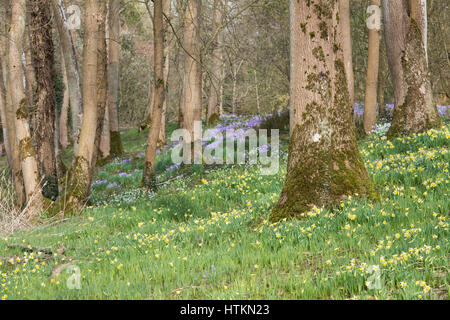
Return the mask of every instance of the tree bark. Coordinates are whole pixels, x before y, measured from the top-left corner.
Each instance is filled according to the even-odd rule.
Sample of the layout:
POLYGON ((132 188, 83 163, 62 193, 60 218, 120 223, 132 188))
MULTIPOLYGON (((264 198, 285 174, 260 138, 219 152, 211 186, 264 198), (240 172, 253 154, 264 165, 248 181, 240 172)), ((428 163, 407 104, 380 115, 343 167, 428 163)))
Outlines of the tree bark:
POLYGON ((349 92, 350 103, 353 109, 354 99, 354 75, 352 57, 351 29, 350 24, 350 7, 349 0, 339 0, 339 6, 341 22, 341 26, 343 38, 343 44, 342 48, 343 50, 344 62, 347 79, 348 88, 349 92))
POLYGON ((200 8, 201 4, 199 0, 191 0, 188 4, 185 15, 184 46, 185 50, 190 54, 185 54, 185 79, 183 93, 184 100, 183 103, 184 108, 183 119, 183 127, 193 136, 195 121, 201 121, 202 95, 202 80, 201 57, 201 53, 200 49, 201 45, 199 37, 200 8))
MULTIPOLYGON (((208 102, 207 115, 207 124, 209 125, 217 123, 219 120, 219 115, 218 106, 219 102, 220 82, 221 70, 222 62, 220 54, 222 50, 220 46, 219 39, 220 39, 218 29, 221 28, 222 20, 222 12, 223 10, 222 5, 222 0, 214 0, 213 15, 213 33, 215 37, 213 41, 211 57, 211 79, 208 102)), ((256 72, 255 75, 256 78, 256 72)))
POLYGON ((34 108, 34 139, 38 164, 39 174, 42 180, 43 189, 43 193, 46 198, 55 200, 58 195, 58 180, 56 160, 55 137, 56 105, 56 101, 53 63, 54 65, 54 47, 52 37, 52 17, 50 3, 39 0, 29 0, 28 4, 30 20, 29 24, 31 31, 31 53, 33 68, 39 76, 36 79, 36 96, 34 108))
MULTIPOLYGON (((368 65, 366 79, 365 104, 364 105, 364 117, 363 124, 365 133, 370 135, 374 131, 377 119, 377 85, 379 69, 379 53, 380 49, 379 42, 379 29, 375 28, 369 29, 368 61, 368 65)), ((380 0, 371 0, 369 5, 380 7, 380 0)))
POLYGON ((120 155, 124 152, 119 130, 118 107, 119 81, 119 75, 120 37, 120 17, 119 13, 120 9, 120 0, 110 0, 109 5, 109 18, 108 16, 110 42, 109 40, 108 71, 108 104, 110 123, 110 155, 114 157, 120 155))
POLYGON ((42 190, 40 184, 38 165, 36 158, 36 153, 33 146, 28 119, 27 99, 24 92, 22 58, 22 46, 25 29, 26 11, 25 0, 17 0, 12 2, 12 12, 9 39, 8 66, 9 70, 8 75, 8 88, 11 101, 12 109, 15 113, 14 120, 21 164, 28 208, 31 215, 37 215, 42 208, 43 202, 42 190))
MULTIPOLYGON (((402 73, 403 78, 401 80, 405 90, 405 96, 402 102, 396 105, 391 126, 388 133, 388 137, 403 136, 421 132, 441 126, 442 122, 439 116, 437 108, 433 100, 429 69, 428 70, 427 44, 426 37, 427 33, 426 0, 408 0, 408 26, 401 63, 402 73)), ((396 12, 391 11, 391 19, 396 12)))
POLYGON ((97 127, 95 133, 95 141, 91 169, 94 170, 98 159, 103 159, 99 158, 99 154, 101 138, 103 131, 107 98, 107 55, 106 32, 106 27, 107 11, 106 0, 98 0, 98 33, 97 42, 98 40, 97 49, 97 127))
MULTIPOLYGON (((16 138, 15 119, 13 107, 11 101, 11 95, 9 94, 8 85, 8 48, 7 37, 0 37, 0 61, 2 73, 0 81, 0 94, 2 94, 4 105, 4 115, 1 116, 5 119, 4 126, 5 132, 5 136, 8 140, 7 147, 7 155, 13 181, 15 187, 17 206, 20 208, 24 208, 26 201, 26 195, 23 177, 20 162, 20 157, 18 143, 16 138)), ((3 0, 1 14, 3 15, 0 20, 2 31, 4 34, 8 34, 8 32, 11 20, 11 12, 9 0, 3 0)))
POLYGON ((156 152, 161 123, 161 117, 163 105, 165 97, 164 61, 164 36, 163 9, 162 0, 154 0, 154 22, 153 26, 154 34, 154 46, 155 50, 154 55, 154 77, 155 81, 154 92, 154 105, 152 109, 150 131, 148 136, 143 176, 143 185, 147 188, 152 189, 156 189, 155 180, 155 172, 156 152))
POLYGON ((74 152, 76 154, 78 147, 78 141, 82 118, 83 108, 83 103, 81 86, 80 81, 80 76, 77 57, 73 37, 72 39, 72 34, 66 25, 67 20, 66 18, 64 4, 62 0, 52 0, 54 17, 58 31, 67 77, 69 89, 69 97, 72 120, 72 128, 74 152))
POLYGON ((351 195, 357 194, 377 198, 374 186, 369 177, 358 149, 352 116, 342 49, 343 38, 340 23, 338 1, 318 2, 314 4, 307 0, 290 0, 291 62, 291 115, 293 123, 286 180, 279 201, 270 214, 270 220, 275 221, 291 217, 301 217, 313 206, 332 206, 351 195))
POLYGON ((97 126, 97 76, 98 20, 98 4, 97 0, 86 0, 83 58, 83 101, 84 111, 79 139, 79 144, 73 167, 70 173, 70 177, 64 200, 66 202, 61 209, 67 214, 74 214, 80 211, 89 197, 93 169, 90 168, 95 164, 93 157, 95 142, 95 134, 97 126))
POLYGON ((62 150, 66 150, 69 144, 68 122, 68 118, 69 104, 70 103, 69 96, 69 89, 66 69, 65 67, 63 54, 61 50, 61 68, 63 80, 64 89, 62 105, 59 120, 59 144, 62 150))

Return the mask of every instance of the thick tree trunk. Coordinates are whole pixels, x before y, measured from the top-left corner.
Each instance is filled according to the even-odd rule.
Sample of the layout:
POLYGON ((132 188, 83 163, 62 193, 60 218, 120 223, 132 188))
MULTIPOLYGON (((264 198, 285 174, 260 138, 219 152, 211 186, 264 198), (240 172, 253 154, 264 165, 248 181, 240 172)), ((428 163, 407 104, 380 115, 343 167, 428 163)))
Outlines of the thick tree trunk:
POLYGON ((340 13, 342 34, 343 36, 343 43, 342 47, 343 51, 344 61, 345 68, 349 93, 350 103, 353 109, 354 97, 354 75, 352 57, 351 29, 350 24, 350 7, 349 0, 339 0, 339 7, 340 13))
POLYGON ((66 214, 74 214, 81 209, 88 199, 89 195, 93 170, 91 168, 95 163, 93 159, 95 140, 97 125, 97 76, 98 20, 98 4, 97 0, 86 0, 84 44, 83 55, 83 101, 84 111, 80 133, 78 150, 75 156, 74 165, 70 174, 70 178, 64 199, 65 202, 62 208, 66 214))
MULTIPOLYGON (((370 134, 374 131, 377 119, 377 85, 379 69, 379 53, 380 49, 379 42, 379 30, 373 23, 373 28, 369 29, 368 61, 368 65, 366 79, 365 104, 364 105, 364 119, 363 124, 365 133, 370 134)), ((380 0, 371 0, 369 5, 380 7, 380 0)))
POLYGON ((78 139, 81 126, 83 107, 83 102, 80 81, 80 76, 74 41, 72 37, 72 33, 68 29, 66 25, 67 20, 66 18, 64 4, 62 0, 52 0, 53 6, 53 11, 58 32, 66 70, 69 89, 69 96, 72 121, 73 142, 74 148, 74 155, 77 151, 78 147, 78 139))
MULTIPOLYGON (((408 29, 404 53, 401 60, 401 65, 403 72, 403 80, 406 90, 404 101, 395 107, 392 123, 388 133, 388 137, 402 136, 425 131, 442 125, 436 106, 433 100, 432 90, 428 66, 426 34, 427 35, 426 0, 408 0, 409 15, 408 29)), ((395 13, 391 11, 391 17, 395 13)))
MULTIPOLYGON (((26 27, 24 45, 24 57, 23 61, 24 65, 25 85, 25 93, 26 93, 29 110, 31 110, 35 107, 34 95, 36 88, 36 81, 37 81, 33 64, 31 43, 32 41, 30 29, 29 27, 26 27)), ((31 20, 31 19, 30 9, 27 15, 27 20, 31 20)))
POLYGON ((200 49, 201 45, 199 37, 199 17, 201 4, 199 0, 193 0, 188 3, 186 11, 185 20, 184 47, 189 54, 186 54, 185 61, 185 80, 183 92, 184 99, 183 104, 184 108, 183 119, 183 127, 193 136, 195 121, 201 121, 202 95, 202 80, 201 57, 200 49))
POLYGON ((108 103, 110 123, 110 153, 112 157, 120 155, 124 152, 119 130, 118 105, 119 83, 119 74, 120 36, 120 22, 119 18, 120 4, 120 0, 110 0, 109 5, 109 18, 108 16, 110 42, 109 40, 108 71, 108 103))
POLYGON ((154 32, 154 46, 155 50, 154 55, 154 77, 155 81, 154 102, 151 118, 152 119, 147 144, 143 176, 143 185, 150 189, 155 189, 155 172, 156 152, 161 123, 161 117, 163 105, 165 97, 164 61, 164 34, 163 11, 162 0, 155 0, 154 5, 154 22, 153 26, 154 32))
MULTIPOLYGON (((219 40, 220 39, 218 30, 221 28, 222 20, 222 0, 214 0, 213 16, 213 34, 215 35, 214 42, 212 46, 211 61, 211 79, 208 103, 207 114, 207 124, 209 125, 217 123, 219 120, 219 113, 218 109, 219 99, 220 85, 221 67, 222 63, 220 55, 221 51, 219 40)), ((256 78, 256 72, 255 75, 256 78)))
POLYGON ((26 11, 25 0, 15 0, 12 4, 12 14, 9 38, 8 66, 9 70, 8 75, 8 89, 12 105, 12 109, 15 113, 14 122, 15 123, 16 135, 19 147, 19 152, 28 206, 30 214, 35 215, 42 209, 43 201, 42 191, 40 183, 36 153, 33 146, 28 120, 27 101, 24 90, 22 60, 22 46, 25 28, 26 11))
POLYGON ((358 149, 352 117, 342 49, 343 40, 340 25, 338 1, 319 2, 314 5, 309 0, 290 0, 291 40, 291 115, 293 123, 286 180, 279 202, 271 212, 270 219, 274 221, 291 217, 300 217, 313 206, 332 206, 352 194, 367 195, 373 198, 377 197, 374 186, 368 175, 358 149))
POLYGON ((36 92, 34 122, 34 141, 36 145, 36 150, 39 172, 43 185, 43 193, 45 197, 55 200, 58 195, 58 181, 55 148, 56 95, 55 97, 54 71, 53 67, 54 61, 54 47, 52 37, 52 17, 50 3, 39 0, 29 0, 30 17, 31 39, 31 53, 33 66, 35 71, 39 76, 36 80, 36 92))

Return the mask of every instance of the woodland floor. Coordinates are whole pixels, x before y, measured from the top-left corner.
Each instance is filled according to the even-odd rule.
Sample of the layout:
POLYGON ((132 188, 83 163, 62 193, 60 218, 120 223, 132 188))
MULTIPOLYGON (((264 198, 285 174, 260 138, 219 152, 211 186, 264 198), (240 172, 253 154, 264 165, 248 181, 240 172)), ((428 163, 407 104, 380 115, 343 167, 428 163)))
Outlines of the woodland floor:
MULTIPOLYGON (((267 219, 270 211, 278 199, 286 175, 287 137, 282 135, 280 170, 276 176, 260 175, 258 166, 246 165, 165 169, 171 166, 170 155, 164 151, 159 154, 157 168, 159 182, 169 181, 155 193, 147 193, 139 187, 142 172, 146 135, 134 129, 121 132, 126 154, 99 169, 93 182, 91 204, 77 217, 45 224, 29 230, 0 236, 0 298, 7 299, 448 299, 450 283, 449 264, 449 155, 450 124, 440 129, 410 137, 388 141, 383 132, 360 141, 360 150, 370 175, 382 195, 380 202, 372 203, 365 199, 351 198, 332 211, 317 208, 306 215, 304 219, 271 224, 267 219), (80 268, 81 289, 68 289, 74 274, 61 267, 67 263, 80 268), (380 278, 379 289, 369 289, 376 280, 380 278)), ((64 159, 70 159, 70 151, 64 159)))

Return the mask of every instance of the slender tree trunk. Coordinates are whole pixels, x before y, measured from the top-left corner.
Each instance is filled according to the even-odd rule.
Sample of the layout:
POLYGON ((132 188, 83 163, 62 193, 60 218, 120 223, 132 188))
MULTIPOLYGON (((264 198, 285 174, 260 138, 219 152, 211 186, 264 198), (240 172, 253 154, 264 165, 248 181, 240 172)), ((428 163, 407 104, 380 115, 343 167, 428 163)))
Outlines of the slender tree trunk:
MULTIPOLYGON (((165 97, 163 101, 163 105, 162 109, 160 130, 158 142, 159 145, 164 145, 166 141, 166 119, 168 99, 168 89, 169 91, 168 83, 168 79, 170 68, 170 45, 168 37, 169 31, 169 26, 168 22, 164 20, 164 66, 163 70, 165 85, 165 97)), ((171 19, 171 1, 163 1, 163 11, 167 19, 171 19)))
POLYGON ((202 79, 200 42, 199 35, 199 20, 200 6, 201 4, 199 0, 191 0, 187 6, 185 18, 184 43, 184 47, 189 54, 186 54, 185 59, 185 85, 183 91, 184 100, 183 103, 184 108, 183 121, 183 127, 193 136, 195 121, 201 121, 202 95, 202 79))
POLYGON ((74 214, 80 210, 89 198, 92 175, 93 170, 90 168, 95 165, 93 158, 95 143, 95 134, 97 127, 97 74, 98 22, 98 4, 97 0, 86 0, 84 44, 83 53, 83 101, 84 111, 80 133, 78 150, 75 156, 74 165, 70 174, 70 178, 66 192, 67 194, 62 197, 67 202, 63 204, 63 209, 66 214, 74 214))
MULTIPOLYGON (((428 62, 426 45, 427 25, 427 12, 425 0, 408 0, 408 30, 406 37, 405 49, 401 61, 402 73, 403 77, 402 80, 406 90, 403 102, 395 107, 392 123, 388 133, 388 137, 402 136, 422 132, 435 127, 440 127, 442 123, 433 99, 428 62)), ((391 11, 391 18, 398 13, 391 11)))
POLYGON ((209 125, 217 123, 219 120, 218 107, 219 99, 221 67, 222 63, 220 55, 221 49, 219 45, 219 34, 218 30, 221 28, 222 20, 222 14, 223 10, 222 5, 222 0, 214 0, 213 16, 213 34, 215 35, 214 42, 212 46, 211 60, 211 79, 207 113, 207 124, 209 125))
POLYGON ((291 115, 293 122, 286 181, 278 203, 271 212, 270 219, 276 221, 291 217, 301 217, 313 206, 331 206, 356 193, 373 197, 377 196, 374 186, 370 179, 358 150, 352 119, 342 48, 343 37, 341 33, 338 2, 333 1, 311 5, 309 0, 290 0, 291 39, 291 115))
MULTIPOLYGON (((0 59, 1 69, 3 72, 0 79, 0 93, 3 97, 4 105, 3 103, 4 114, 2 114, 2 119, 5 119, 4 126, 5 132, 5 136, 8 140, 7 146, 7 152, 8 162, 11 169, 11 173, 16 193, 17 206, 20 208, 24 208, 26 201, 26 195, 23 177, 20 162, 20 157, 18 143, 16 138, 15 119, 13 107, 11 101, 11 95, 9 94, 8 85, 8 44, 7 37, 0 36, 0 59)), ((11 20, 11 12, 9 0, 3 0, 1 4, 2 8, 0 20, 0 25, 4 34, 8 34, 11 20)))
POLYGON ((95 169, 95 165, 99 157, 98 158, 99 153, 101 138, 103 131, 104 122, 107 97, 107 55, 106 32, 106 27, 107 11, 106 0, 98 0, 98 34, 97 41, 98 39, 97 58, 97 126, 95 136, 95 142, 91 170, 95 169))
POLYGON ((78 139, 81 126, 83 109, 83 103, 81 86, 80 81, 80 76, 76 51, 72 34, 65 24, 67 22, 63 0, 52 0, 55 20, 59 35, 60 43, 63 54, 64 62, 66 70, 69 89, 69 96, 72 121, 72 130, 73 136, 74 154, 76 154, 78 147, 78 139))
POLYGON ((164 62, 164 34, 163 9, 162 0, 154 0, 154 22, 153 26, 154 32, 154 46, 155 50, 154 55, 154 77, 155 81, 154 104, 152 112, 150 130, 147 143, 143 176, 143 185, 150 189, 155 189, 155 173, 156 151, 160 130, 162 109, 165 96, 164 62))
MULTIPOLYGON (((379 29, 372 23, 373 28, 369 29, 368 63, 366 79, 365 104, 364 105, 364 121, 363 119, 364 130, 366 134, 371 134, 375 129, 377 118, 377 85, 379 69, 379 53, 380 49, 379 42, 379 29)), ((380 0, 371 0, 369 5, 380 7, 380 0)))
POLYGON ((343 36, 343 44, 342 48, 343 50, 344 62, 347 79, 348 88, 349 92, 350 103, 353 109, 354 99, 354 77, 352 57, 351 29, 350 24, 350 7, 349 0, 339 0, 339 6, 342 32, 343 36))
POLYGON ((257 71, 255 69, 254 71, 255 89, 256 97, 257 111, 258 116, 261 112, 260 107, 259 91, 257 75, 257 71))
POLYGON ((8 65, 9 69, 8 76, 8 88, 11 99, 12 108, 15 112, 15 122, 16 136, 19 147, 19 152, 25 187, 27 201, 30 214, 35 215, 42 209, 43 199, 40 183, 36 154, 33 145, 28 120, 28 116, 27 101, 24 90, 22 60, 22 46, 25 29, 26 11, 25 0, 15 0, 12 4, 12 9, 11 24, 9 36, 9 40, 8 65))
POLYGON ((58 195, 58 182, 55 139, 56 101, 53 63, 54 65, 54 47, 52 37, 52 16, 50 3, 39 0, 29 0, 30 18, 31 40, 31 53, 33 66, 35 71, 39 76, 36 80, 36 91, 34 123, 34 141, 36 145, 36 150, 39 172, 40 177, 43 179, 43 193, 45 197, 55 200, 58 195))
POLYGON ((59 120, 59 144, 62 150, 66 150, 69 144, 68 123, 68 117, 69 105, 70 101, 69 98, 69 89, 66 69, 65 67, 63 54, 61 54, 61 70, 62 72, 64 89, 62 105, 59 120))
POLYGON ((119 83, 119 74, 120 36, 120 18, 119 14, 120 8, 120 0, 110 0, 109 5, 109 19, 108 17, 110 39, 109 44, 108 78, 108 103, 110 123, 110 153, 112 157, 120 155, 124 152, 119 130, 118 105, 119 83))
POLYGON ((108 106, 105 110, 104 122, 103 127, 103 132, 101 136, 99 151, 99 156, 98 158, 103 160, 103 161, 109 158, 110 154, 110 129, 109 125, 110 123, 109 114, 109 110, 108 106))

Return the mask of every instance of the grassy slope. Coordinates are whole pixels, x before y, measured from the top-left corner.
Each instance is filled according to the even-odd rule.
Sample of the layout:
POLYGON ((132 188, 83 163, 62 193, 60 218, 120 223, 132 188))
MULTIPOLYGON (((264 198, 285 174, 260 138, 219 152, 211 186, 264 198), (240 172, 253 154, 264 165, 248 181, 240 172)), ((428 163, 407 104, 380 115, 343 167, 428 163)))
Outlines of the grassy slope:
POLYGON ((373 138, 361 144, 361 151, 371 176, 380 188, 383 200, 374 204, 355 198, 344 202, 332 212, 320 209, 312 210, 304 220, 270 224, 266 219, 271 208, 276 202, 284 180, 286 156, 282 156, 281 171, 275 176, 261 176, 257 167, 244 166, 213 168, 194 168, 192 176, 187 168, 167 172, 163 169, 170 164, 168 155, 160 155, 160 180, 174 179, 160 189, 156 195, 137 189, 141 176, 142 160, 138 153, 143 151, 146 134, 136 135, 136 129, 123 133, 124 144, 130 154, 124 157, 132 161, 115 161, 102 168, 96 179, 108 181, 93 186, 93 206, 86 209, 79 218, 0 238, 0 298, 14 299, 31 298, 48 299, 261 299, 337 299, 341 298, 448 299, 450 276, 448 272, 449 247, 448 226, 449 203, 448 199, 449 125, 440 130, 433 130, 423 135, 388 142, 383 138, 373 138), (66 264, 72 258, 81 271, 81 290, 68 290, 66 282, 70 274, 64 271, 52 281, 48 277, 56 265, 66 264), (63 255, 25 254, 19 249, 7 248, 8 243, 67 249, 63 255), (365 283, 374 272, 367 271, 372 264, 380 267, 381 290, 368 289, 365 283), (174 180, 180 173, 186 176, 174 180))

